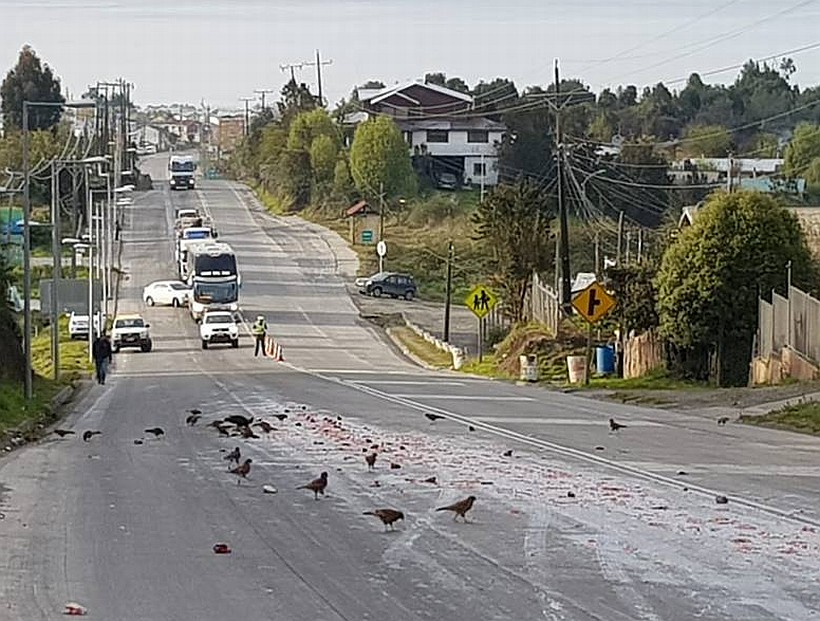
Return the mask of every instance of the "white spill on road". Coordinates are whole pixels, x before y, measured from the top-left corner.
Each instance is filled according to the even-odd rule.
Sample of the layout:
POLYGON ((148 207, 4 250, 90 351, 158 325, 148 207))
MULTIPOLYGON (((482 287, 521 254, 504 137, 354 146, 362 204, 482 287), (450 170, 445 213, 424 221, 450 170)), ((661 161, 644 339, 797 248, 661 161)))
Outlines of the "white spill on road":
MULTIPOLYGON (((422 559, 433 580, 453 587, 470 583, 468 578, 437 562, 435 552, 424 548, 425 533, 433 531, 467 555, 496 566, 538 592, 544 605, 544 619, 573 619, 565 610, 561 594, 552 584, 556 577, 555 556, 594 559, 595 572, 612 585, 620 604, 647 621, 671 618, 657 609, 657 598, 648 597, 654 584, 690 593, 691 605, 708 618, 810 619, 817 601, 815 592, 820 581, 820 534, 814 528, 734 504, 716 505, 713 499, 686 492, 684 480, 678 489, 599 471, 589 464, 565 462, 514 446, 511 458, 502 455, 510 446, 441 420, 430 432, 396 432, 359 421, 343 412, 312 412, 297 404, 280 405, 250 394, 237 409, 237 401, 214 404, 225 416, 235 411, 262 417, 287 411, 290 417, 284 421, 268 418, 276 430, 253 443, 256 449, 272 453, 270 461, 297 463, 311 472, 326 469, 332 473, 328 494, 346 501, 352 514, 383 505, 408 511, 408 519, 385 552, 384 564, 395 567, 422 559), (479 498, 471 515, 480 525, 492 521, 499 539, 470 541, 470 530, 453 531, 451 520, 431 510, 472 493, 479 498), (367 451, 379 454, 374 473, 368 471, 363 459, 367 451), (511 551, 501 544, 514 538, 519 549, 511 551), (424 482, 435 475, 436 483, 424 482)), ((269 481, 275 473, 263 473, 269 481)))

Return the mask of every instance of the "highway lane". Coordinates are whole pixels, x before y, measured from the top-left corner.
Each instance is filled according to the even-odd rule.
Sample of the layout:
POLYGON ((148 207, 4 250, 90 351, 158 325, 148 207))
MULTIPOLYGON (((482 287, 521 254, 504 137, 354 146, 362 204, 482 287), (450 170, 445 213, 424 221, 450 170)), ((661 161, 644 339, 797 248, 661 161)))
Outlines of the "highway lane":
MULTIPOLYGON (((419 408, 444 408, 489 424, 583 447, 597 442, 633 461, 646 459, 668 467, 702 424, 702 443, 715 443, 709 422, 665 420, 652 411, 583 402, 578 398, 420 370, 404 362, 356 313, 335 272, 345 265, 312 227, 274 220, 263 230, 231 182, 203 182, 201 191, 171 194, 159 183, 129 210, 124 259, 128 277, 121 308, 141 311, 150 321, 157 349, 150 354, 121 352, 109 384, 92 389, 63 425, 104 431, 90 443, 49 439, 0 461, 2 507, 8 518, 0 523, 0 619, 53 619, 68 599, 87 604, 93 619, 219 619, 238 614, 250 619, 619 619, 809 618, 818 605, 812 576, 816 575, 817 540, 796 525, 736 506, 716 507, 712 500, 594 466, 584 461, 445 420, 429 423, 419 408), (249 338, 240 349, 200 349, 195 327, 180 309, 143 308, 137 296, 148 280, 173 275, 167 216, 173 205, 202 204, 212 211, 224 239, 236 247, 243 270, 243 305, 251 317, 261 311, 285 346, 286 364, 252 358, 249 338), (210 429, 184 427, 184 410, 196 406, 210 417, 234 413, 266 417, 287 411, 289 417, 268 437, 247 441, 219 439, 210 429), (240 486, 226 473, 221 451, 237 445, 255 460, 250 482, 240 486), (472 492, 478 497, 473 524, 459 525, 432 509, 472 492), (396 533, 388 534, 361 511, 392 505, 408 514, 396 533), (296 488, 325 469, 331 474, 328 496, 319 502, 296 488), (618 438, 606 435, 603 408, 634 424, 618 438), (361 449, 380 444, 376 472, 367 473, 361 449), (154 423, 166 427, 167 438, 134 443, 154 423), (210 548, 217 541, 230 542, 234 554, 215 557, 210 548), (279 493, 264 496, 261 484, 275 485, 279 493)), ((730 463, 737 458, 728 450, 716 454, 730 463)))

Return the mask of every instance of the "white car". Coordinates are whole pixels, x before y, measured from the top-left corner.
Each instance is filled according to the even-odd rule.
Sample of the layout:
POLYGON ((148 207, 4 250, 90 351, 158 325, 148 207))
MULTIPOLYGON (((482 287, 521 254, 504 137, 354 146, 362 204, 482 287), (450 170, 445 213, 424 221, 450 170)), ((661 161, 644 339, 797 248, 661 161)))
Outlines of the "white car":
POLYGON ((230 343, 233 348, 239 348, 239 320, 231 311, 206 311, 203 316, 200 325, 200 333, 202 349, 207 349, 210 343, 230 343))
MULTIPOLYGON (((68 325, 69 335, 71 339, 88 339, 89 335, 89 319, 87 314, 79 314, 72 311, 69 316, 69 321, 68 325)), ((96 333, 99 331, 101 315, 98 313, 95 317, 94 325, 96 333)))
POLYGON ((191 293, 191 288, 186 284, 180 281, 171 280, 165 281, 156 281, 146 286, 143 290, 143 300, 148 306, 161 305, 170 305, 174 307, 180 307, 186 305, 191 293))
POLYGON ((150 352, 152 349, 152 342, 149 330, 150 324, 146 323, 141 316, 134 314, 126 314, 115 317, 111 333, 112 347, 114 353, 119 352, 121 348, 130 347, 138 348, 143 352, 150 352))

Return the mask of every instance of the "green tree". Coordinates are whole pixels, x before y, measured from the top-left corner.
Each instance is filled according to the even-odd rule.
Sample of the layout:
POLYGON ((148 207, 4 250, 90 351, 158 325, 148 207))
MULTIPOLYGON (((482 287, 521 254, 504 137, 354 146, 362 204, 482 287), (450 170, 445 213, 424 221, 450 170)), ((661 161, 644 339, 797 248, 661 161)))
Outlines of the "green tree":
POLYGON ((288 148, 308 151, 311 147, 315 138, 321 135, 327 136, 337 142, 338 131, 328 112, 322 108, 316 108, 307 112, 299 113, 293 120, 289 129, 288 148))
POLYGON ((613 316, 624 329, 626 335, 634 329, 638 334, 657 328, 659 324, 657 309, 657 291, 654 280, 657 274, 657 266, 654 261, 645 261, 638 263, 633 263, 608 268, 606 274, 618 303, 613 312, 613 316))
POLYGON ((293 119, 300 113, 312 110, 317 107, 316 99, 311 93, 308 87, 303 83, 300 84, 291 79, 282 89, 280 101, 277 103, 282 123, 287 128, 293 119))
POLYGON ((333 181, 338 152, 337 146, 330 136, 322 134, 314 138, 310 150, 310 162, 315 181, 321 187, 326 187, 333 181))
POLYGON ((342 155, 340 155, 335 165, 334 171, 333 190, 334 196, 341 200, 349 200, 353 195, 355 191, 355 186, 350 171, 349 165, 347 159, 342 155))
POLYGON ((756 328, 758 293, 784 288, 786 263, 792 261, 794 283, 807 290, 813 290, 817 281, 815 267, 797 218, 770 195, 752 192, 718 193, 709 198, 691 227, 683 230, 664 253, 657 280, 660 330, 671 346, 676 369, 701 380, 711 376, 721 385, 746 385, 753 337, 756 328), (712 358, 716 372, 710 375, 712 358))
POLYGON ((390 118, 382 116, 366 121, 357 127, 350 153, 350 165, 351 173, 357 188, 364 195, 375 199, 382 186, 387 196, 410 195, 416 191, 416 179, 413 172, 408 147, 395 123, 390 118))
MULTIPOLYGON (((43 63, 30 46, 24 46, 20 52, 16 66, 8 72, 0 88, 1 109, 6 130, 22 128, 22 110, 24 101, 31 101, 57 103, 64 103, 66 99, 61 95, 60 83, 48 65, 43 63)), ((62 108, 55 106, 29 109, 29 128, 33 130, 47 130, 56 125, 61 118, 62 108)))
POLYGON ((542 185, 534 181, 522 180, 512 185, 502 184, 493 189, 479 206, 472 217, 477 237, 486 244, 494 257, 495 272, 492 279, 505 300, 505 310, 513 321, 522 321, 524 316, 524 303, 533 272, 543 272, 550 268, 553 260, 550 240, 551 224, 557 210, 554 198, 545 194, 542 185))
POLYGON ((775 158, 779 156, 780 148, 780 142, 778 137, 776 134, 766 133, 761 133, 757 135, 755 143, 754 152, 757 157, 766 158, 775 158))
POLYGON ((696 158, 703 157, 727 157, 734 147, 731 133, 725 127, 718 125, 693 125, 686 129, 683 145, 683 153, 688 157, 696 158))
POLYGON ((0 306, 0 380, 22 383, 25 377, 25 361, 22 348, 22 336, 13 312, 6 302, 6 293, 12 281, 11 271, 6 261, 5 253, 0 253, 0 290, 3 294, 3 302, 0 306))
POLYGON ((796 128, 790 142, 786 148, 784 160, 784 174, 793 178, 801 177, 809 167, 813 160, 820 158, 820 125, 801 123, 796 128))

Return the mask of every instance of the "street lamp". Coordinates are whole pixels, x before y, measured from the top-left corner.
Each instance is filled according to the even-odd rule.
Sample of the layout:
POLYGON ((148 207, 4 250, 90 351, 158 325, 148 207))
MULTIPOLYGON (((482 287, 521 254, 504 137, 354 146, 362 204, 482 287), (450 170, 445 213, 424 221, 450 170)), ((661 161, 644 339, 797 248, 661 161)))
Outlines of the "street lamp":
POLYGON ((96 108, 96 102, 92 101, 64 102, 51 102, 23 101, 22 112, 24 189, 23 242, 24 300, 24 344, 25 374, 24 393, 27 400, 31 399, 33 395, 32 356, 31 270, 30 226, 31 212, 30 189, 29 137, 29 109, 46 107, 67 108, 96 108))
POLYGON ((86 250, 88 251, 88 346, 89 361, 93 359, 93 341, 95 333, 94 319, 96 318, 93 305, 93 265, 92 261, 93 245, 88 241, 84 241, 81 239, 69 237, 61 240, 63 245, 70 245, 75 252, 86 250))

